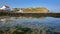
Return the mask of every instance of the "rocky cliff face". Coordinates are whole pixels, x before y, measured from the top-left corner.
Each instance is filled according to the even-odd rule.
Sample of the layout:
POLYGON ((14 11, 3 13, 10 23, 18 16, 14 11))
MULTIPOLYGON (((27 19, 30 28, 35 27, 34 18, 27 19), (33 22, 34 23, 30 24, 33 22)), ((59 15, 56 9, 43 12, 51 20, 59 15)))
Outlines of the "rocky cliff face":
POLYGON ((23 13, 49 13, 49 10, 46 8, 14 8, 15 11, 18 11, 23 10, 23 13))
POLYGON ((45 8, 27 8, 23 10, 25 14, 26 13, 49 13, 49 10, 45 8))

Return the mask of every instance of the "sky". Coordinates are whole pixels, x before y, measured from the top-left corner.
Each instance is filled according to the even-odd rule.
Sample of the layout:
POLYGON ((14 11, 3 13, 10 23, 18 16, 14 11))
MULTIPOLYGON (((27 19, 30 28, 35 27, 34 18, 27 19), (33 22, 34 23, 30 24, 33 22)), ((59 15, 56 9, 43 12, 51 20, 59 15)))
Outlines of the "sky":
POLYGON ((15 8, 31 8, 40 7, 44 7, 51 11, 52 12, 60 12, 60 0, 0 0, 0 6, 1 8, 4 4, 5 5, 15 8))

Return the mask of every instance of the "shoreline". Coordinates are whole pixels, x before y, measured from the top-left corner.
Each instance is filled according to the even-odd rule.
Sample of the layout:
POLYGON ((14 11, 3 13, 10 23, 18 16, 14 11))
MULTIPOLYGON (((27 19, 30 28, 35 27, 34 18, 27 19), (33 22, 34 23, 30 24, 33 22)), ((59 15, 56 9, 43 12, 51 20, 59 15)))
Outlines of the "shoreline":
POLYGON ((8 16, 19 17, 43 17, 41 16, 46 17, 57 17, 58 18, 59 17, 60 19, 60 13, 22 13, 10 12, 0 12, 0 16, 8 16))

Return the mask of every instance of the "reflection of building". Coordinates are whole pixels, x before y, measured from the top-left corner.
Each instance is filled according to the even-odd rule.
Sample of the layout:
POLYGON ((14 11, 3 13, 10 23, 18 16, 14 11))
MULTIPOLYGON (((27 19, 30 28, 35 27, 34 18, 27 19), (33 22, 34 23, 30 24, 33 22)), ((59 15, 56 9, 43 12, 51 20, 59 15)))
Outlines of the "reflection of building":
POLYGON ((10 6, 5 6, 7 5, 4 6, 1 8, 0 9, 1 10, 13 11, 14 11, 14 9, 9 7, 10 6))

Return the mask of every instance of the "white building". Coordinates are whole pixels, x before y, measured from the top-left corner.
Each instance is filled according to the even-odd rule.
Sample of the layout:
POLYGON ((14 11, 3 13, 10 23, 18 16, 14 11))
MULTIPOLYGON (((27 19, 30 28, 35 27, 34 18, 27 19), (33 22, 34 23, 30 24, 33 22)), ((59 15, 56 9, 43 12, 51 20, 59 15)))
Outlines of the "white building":
POLYGON ((0 9, 1 10, 5 10, 12 11, 16 11, 12 8, 9 8, 11 7, 4 5, 6 6, 2 6, 0 9))
POLYGON ((23 10, 20 9, 20 10, 16 12, 23 13, 23 10))

